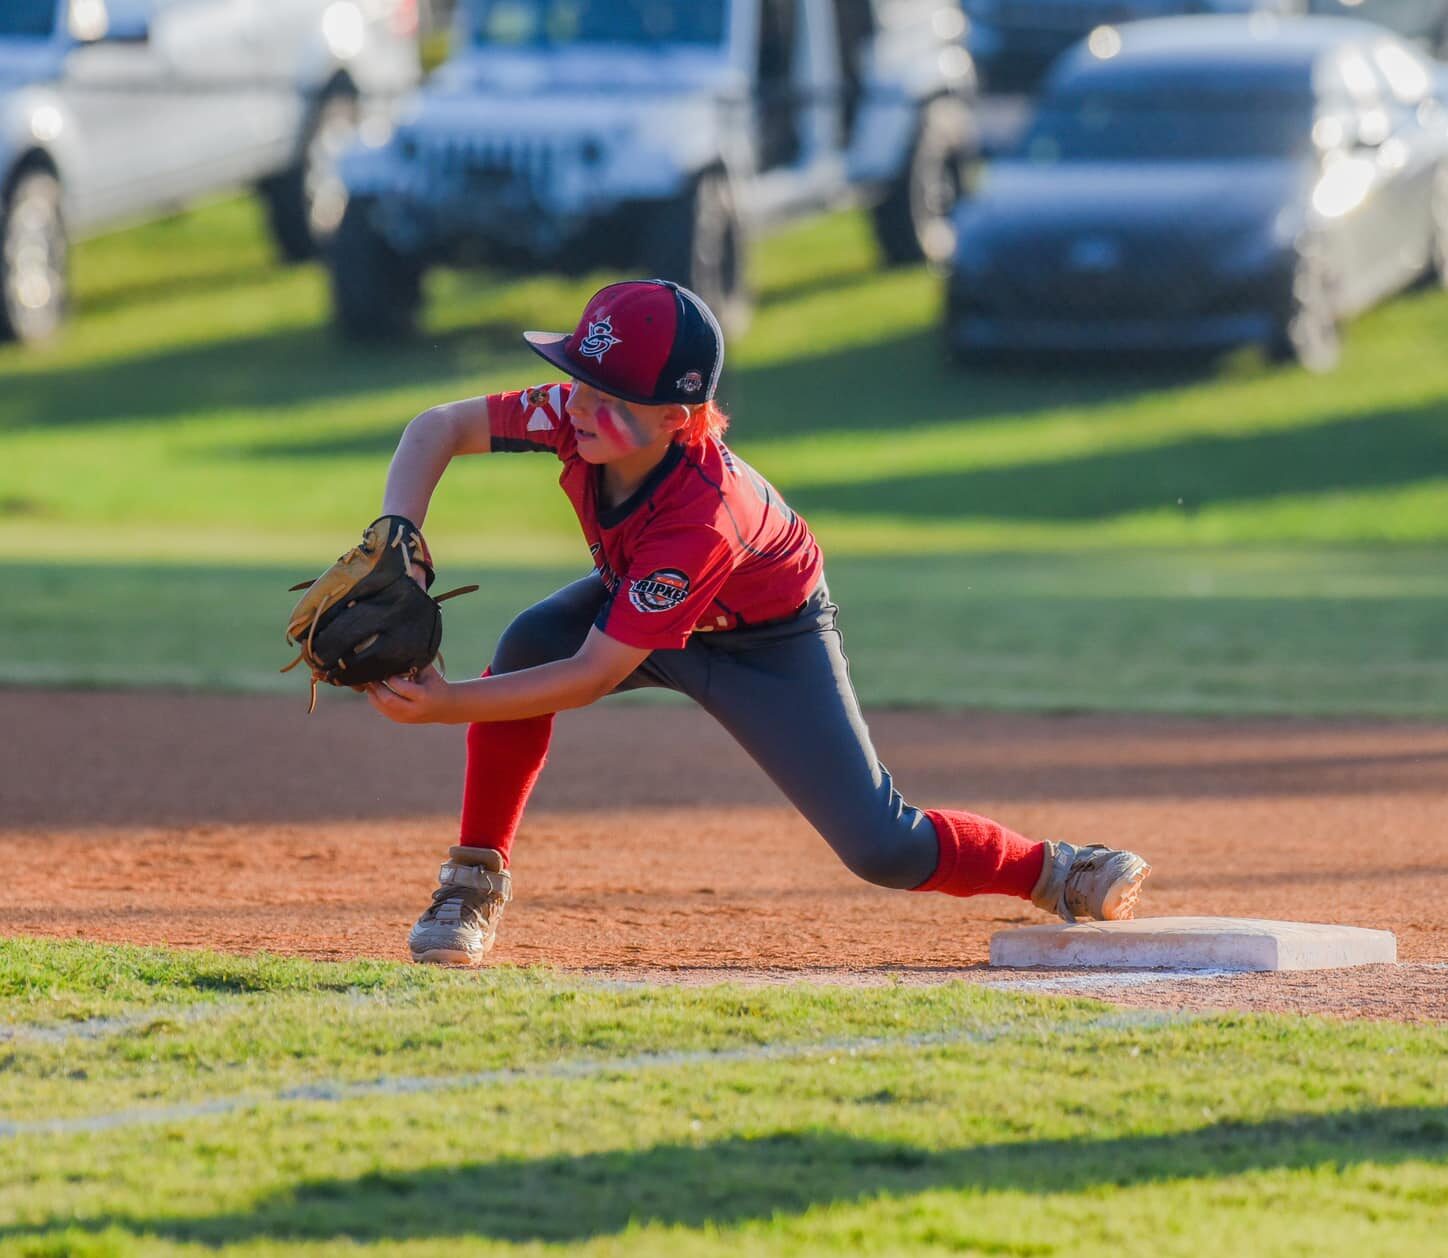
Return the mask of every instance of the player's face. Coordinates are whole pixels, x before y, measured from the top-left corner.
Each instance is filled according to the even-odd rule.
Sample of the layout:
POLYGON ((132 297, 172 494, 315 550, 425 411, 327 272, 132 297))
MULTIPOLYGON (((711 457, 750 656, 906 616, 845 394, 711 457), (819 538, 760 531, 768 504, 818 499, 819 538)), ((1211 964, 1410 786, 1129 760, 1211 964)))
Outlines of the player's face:
POLYGON ((590 463, 606 463, 627 457, 651 444, 667 431, 670 411, 676 408, 635 404, 600 391, 581 381, 575 380, 565 409, 574 430, 579 456, 590 463))

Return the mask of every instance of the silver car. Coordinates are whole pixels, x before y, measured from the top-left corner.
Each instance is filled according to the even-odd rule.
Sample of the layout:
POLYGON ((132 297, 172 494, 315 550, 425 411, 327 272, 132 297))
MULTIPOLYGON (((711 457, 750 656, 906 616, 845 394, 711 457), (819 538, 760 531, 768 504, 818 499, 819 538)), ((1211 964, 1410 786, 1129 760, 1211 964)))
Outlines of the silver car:
POLYGON ((335 158, 361 127, 384 126, 393 101, 419 81, 416 0, 2 0, 0 15, 0 337, 38 341, 57 330, 67 305, 67 241, 181 207, 201 196, 252 184, 264 199, 280 253, 290 261, 311 256, 336 228, 345 207, 345 189, 335 173, 335 158))
POLYGON ((636 269, 684 283, 703 295, 733 332, 748 315, 747 254, 754 235, 829 207, 856 203, 870 208, 882 254, 891 263, 950 258, 950 209, 967 179, 974 154, 974 68, 959 42, 966 23, 953 0, 462 0, 451 57, 400 113, 397 131, 386 144, 358 143, 343 158, 342 172, 352 198, 330 257, 337 324, 351 337, 390 338, 412 331, 423 297, 422 277, 430 267, 480 264, 514 270, 583 273, 602 266, 636 269))

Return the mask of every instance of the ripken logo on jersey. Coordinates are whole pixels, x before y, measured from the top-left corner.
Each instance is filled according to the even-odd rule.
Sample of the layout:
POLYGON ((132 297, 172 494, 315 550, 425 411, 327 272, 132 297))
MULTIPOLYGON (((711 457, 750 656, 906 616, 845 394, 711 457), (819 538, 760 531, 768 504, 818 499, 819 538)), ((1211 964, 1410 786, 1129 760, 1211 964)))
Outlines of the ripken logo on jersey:
POLYGON ((690 580, 686 574, 676 569, 661 569, 650 573, 647 577, 636 579, 630 583, 629 596, 631 604, 640 612, 664 612, 678 607, 688 596, 690 589, 690 580))

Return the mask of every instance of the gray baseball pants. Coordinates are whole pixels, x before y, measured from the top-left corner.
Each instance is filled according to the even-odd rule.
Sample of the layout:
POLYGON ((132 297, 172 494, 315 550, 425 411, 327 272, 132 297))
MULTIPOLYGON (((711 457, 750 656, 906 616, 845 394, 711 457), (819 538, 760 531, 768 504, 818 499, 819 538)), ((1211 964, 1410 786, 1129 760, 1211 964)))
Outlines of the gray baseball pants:
MULTIPOLYGON (((654 651, 617 691, 661 687, 685 694, 716 719, 757 763, 857 876, 877 885, 903 890, 919 886, 934 874, 940 853, 935 829, 924 813, 903 800, 874 750, 851 683, 834 606, 823 580, 801 611, 788 621, 724 632, 694 633, 683 649, 654 651)), ((512 672, 569 657, 579 650, 609 595, 598 576, 589 574, 517 615, 499 640, 491 666, 492 673, 512 672)))

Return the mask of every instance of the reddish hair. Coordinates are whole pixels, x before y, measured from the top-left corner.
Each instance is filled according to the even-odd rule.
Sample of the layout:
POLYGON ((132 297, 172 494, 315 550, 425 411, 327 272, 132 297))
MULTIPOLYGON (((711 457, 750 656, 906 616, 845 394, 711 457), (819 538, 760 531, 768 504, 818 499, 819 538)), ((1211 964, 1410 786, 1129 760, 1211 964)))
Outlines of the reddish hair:
POLYGON ((722 437, 729 424, 729 417, 712 400, 692 406, 689 418, 679 431, 678 441, 687 446, 700 445, 709 439, 722 437))

